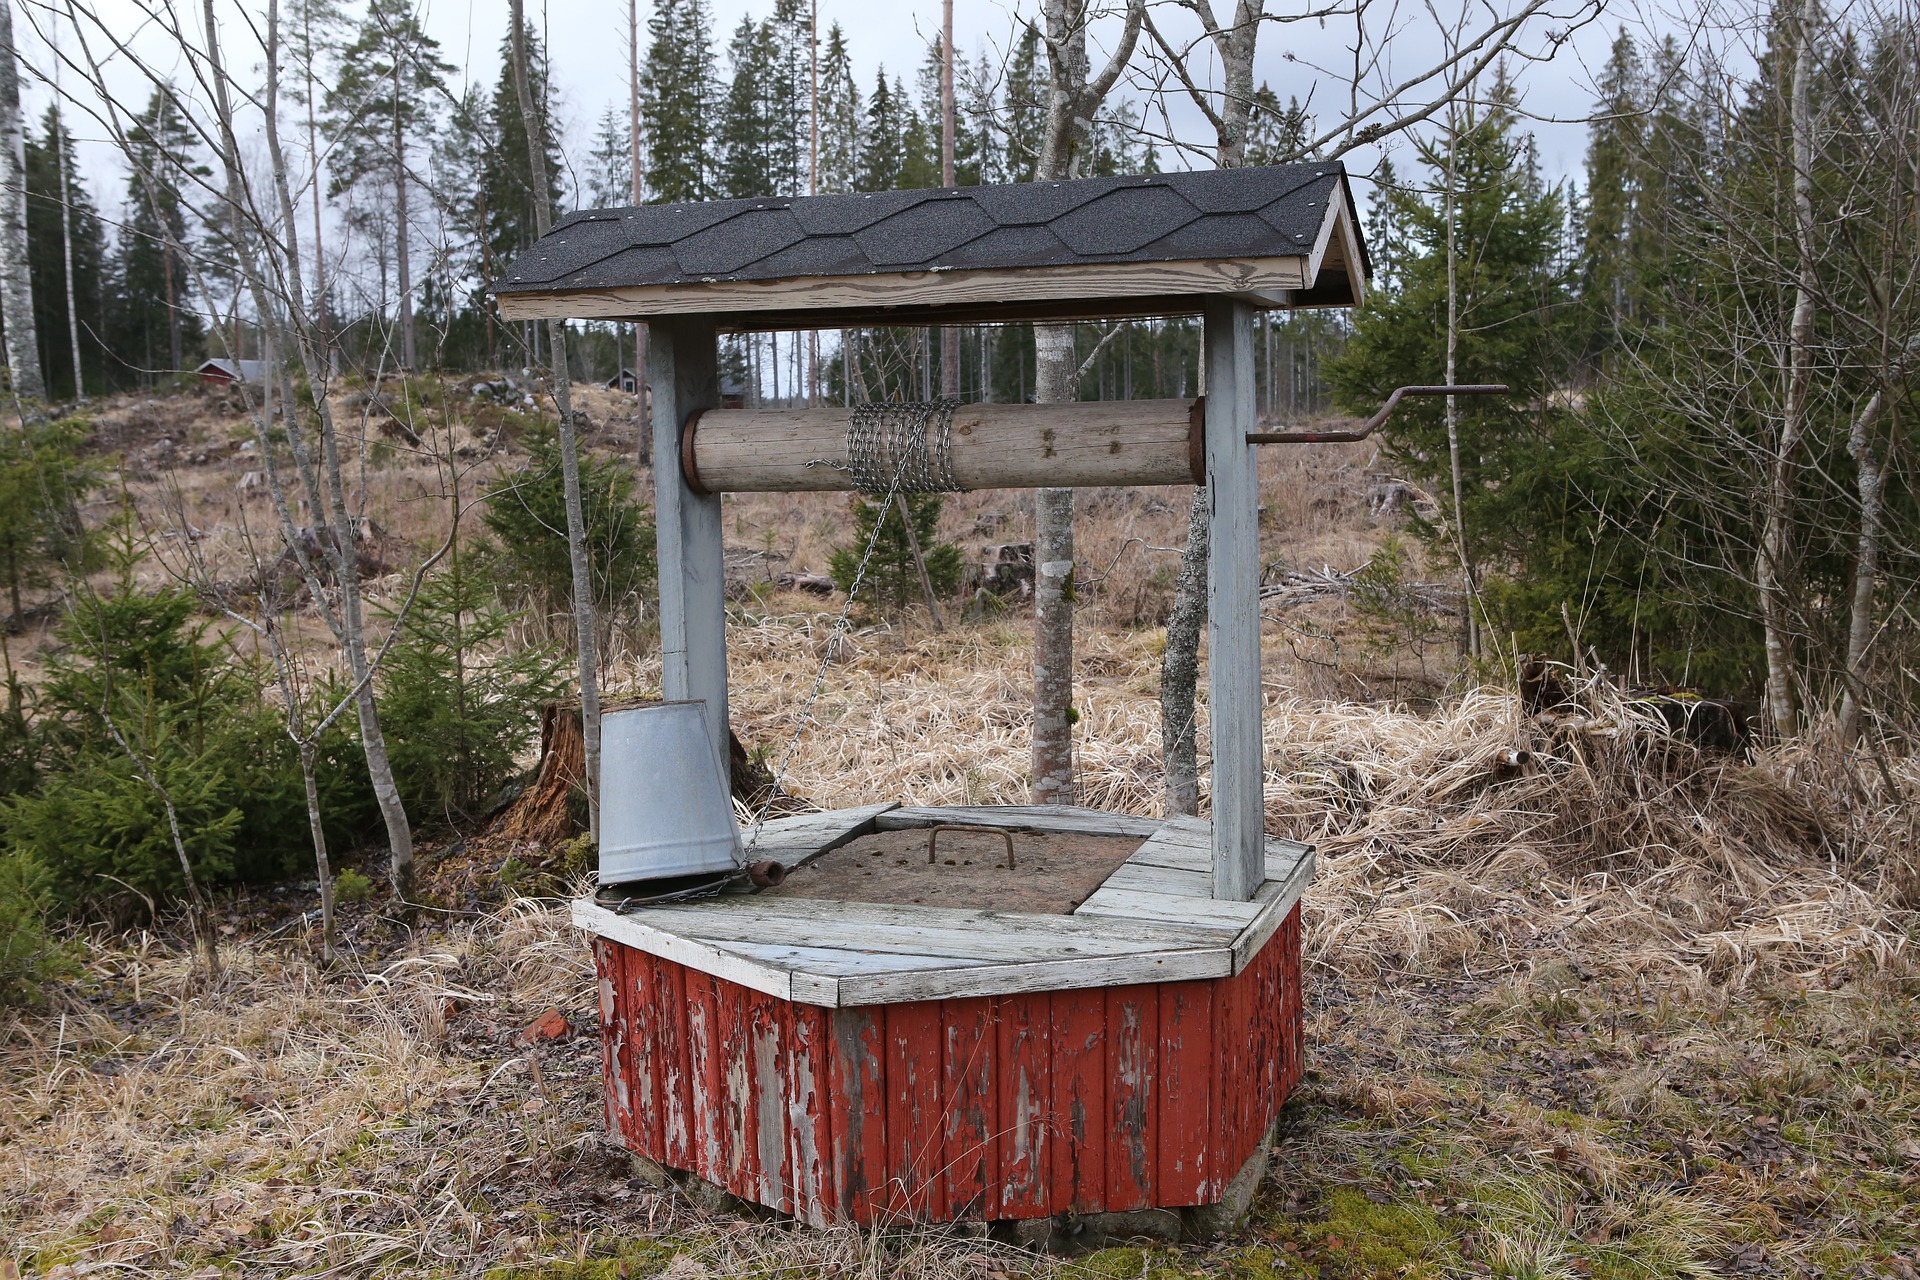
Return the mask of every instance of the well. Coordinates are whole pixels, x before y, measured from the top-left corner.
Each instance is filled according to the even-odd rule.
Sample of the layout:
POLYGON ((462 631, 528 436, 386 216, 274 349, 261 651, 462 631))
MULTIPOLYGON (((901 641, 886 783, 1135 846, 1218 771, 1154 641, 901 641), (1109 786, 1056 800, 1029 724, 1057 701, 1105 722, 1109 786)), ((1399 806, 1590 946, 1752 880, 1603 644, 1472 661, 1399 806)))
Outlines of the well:
POLYGON ((1145 177, 591 211, 571 217, 514 262, 495 289, 504 318, 620 317, 649 324, 665 697, 703 702, 718 759, 728 740, 721 508, 724 491, 903 487, 1060 486, 1205 482, 1212 510, 1207 678, 1213 767, 1211 819, 1156 820, 1064 807, 910 808, 886 803, 765 823, 751 853, 799 868, 783 889, 636 906, 645 893, 615 886, 574 905, 574 920, 591 935, 600 978, 608 1132, 657 1175, 815 1224, 980 1221, 1022 1238, 1101 1228, 1166 1236, 1206 1234, 1244 1206, 1261 1171, 1273 1124, 1302 1067, 1299 898, 1313 871, 1312 849, 1263 833, 1252 317, 1257 308, 1353 304, 1365 291, 1366 263, 1341 166, 1321 164, 1145 177), (726 331, 1185 314, 1204 315, 1204 400, 1032 406, 925 406, 878 434, 840 410, 757 412, 719 409, 716 334, 726 331))

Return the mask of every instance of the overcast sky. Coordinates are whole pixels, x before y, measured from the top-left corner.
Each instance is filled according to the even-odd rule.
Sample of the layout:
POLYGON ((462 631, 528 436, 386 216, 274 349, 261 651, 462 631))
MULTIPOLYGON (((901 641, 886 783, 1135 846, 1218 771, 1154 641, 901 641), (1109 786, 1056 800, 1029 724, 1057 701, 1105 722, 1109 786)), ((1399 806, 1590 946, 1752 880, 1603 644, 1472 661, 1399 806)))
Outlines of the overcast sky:
MULTIPOLYGON (((544 26, 556 71, 555 85, 571 151, 582 156, 595 121, 610 103, 625 109, 628 68, 626 0, 528 0, 531 18, 544 26)), ((1520 64, 1518 71, 1526 109, 1547 119, 1534 124, 1544 166, 1553 175, 1577 174, 1585 144, 1585 127, 1577 121, 1591 109, 1593 81, 1619 22, 1633 19, 1622 9, 1576 30, 1551 64, 1520 64)), ((1268 26, 1262 34, 1256 80, 1268 81, 1283 96, 1300 95, 1324 118, 1346 104, 1349 24, 1337 19, 1268 26)), ((819 0, 820 32, 837 20, 848 35, 864 92, 878 63, 910 82, 940 21, 939 0, 819 0)), ((425 19, 448 59, 466 76, 490 83, 499 70, 499 45, 507 24, 507 0, 425 0, 425 19)), ((1432 63, 1440 46, 1431 14, 1446 11, 1445 1, 1407 0, 1389 21, 1384 8, 1375 9, 1376 23, 1397 33, 1387 46, 1383 78, 1398 79, 1432 63)), ((982 52, 999 61, 1021 15, 1032 12, 1032 0, 1018 6, 1007 0, 960 0, 956 5, 956 44, 969 58, 982 52)), ((96 125, 75 116, 70 123, 90 144, 81 151, 82 166, 103 212, 114 217, 124 196, 125 174, 96 125)), ((46 0, 21 0, 15 29, 23 57, 42 70, 52 65, 34 27, 46 30, 46 0)), ((743 14, 765 15, 773 0, 712 0, 717 53, 743 14)), ((139 32, 143 6, 135 0, 95 0, 121 34, 139 32)), ((1199 114, 1175 97, 1172 122, 1179 137, 1199 141, 1211 136, 1199 114)), ((1165 3, 1154 11, 1169 37, 1179 42, 1197 34, 1191 16, 1165 3)), ((1580 11, 1580 0, 1560 0, 1561 17, 1538 20, 1526 46, 1540 48, 1548 31, 1566 29, 1565 16, 1580 11)), ((25 84, 28 110, 36 116, 51 96, 46 84, 25 84)), ((126 95, 144 101, 146 88, 128 73, 126 95)), ((1358 153, 1348 160, 1363 178, 1374 157, 1358 153)), ((236 30, 226 38, 237 63, 244 53, 236 30)), ((643 45, 651 1, 640 0, 643 45)), ((1138 100, 1147 93, 1143 82, 1122 91, 1138 100)), ((1166 157, 1167 168, 1205 163, 1166 157)), ((1488 0, 1495 7, 1508 7, 1519 0, 1488 0)), ((1217 8, 1227 12, 1232 0, 1214 0, 1217 8)), ((158 50, 162 42, 150 35, 147 47, 158 50)), ((237 15, 238 9, 223 3, 220 11, 237 15)), ((1209 59, 1194 72, 1209 74, 1209 59)), ((1281 13, 1305 11, 1297 3, 1281 13)))

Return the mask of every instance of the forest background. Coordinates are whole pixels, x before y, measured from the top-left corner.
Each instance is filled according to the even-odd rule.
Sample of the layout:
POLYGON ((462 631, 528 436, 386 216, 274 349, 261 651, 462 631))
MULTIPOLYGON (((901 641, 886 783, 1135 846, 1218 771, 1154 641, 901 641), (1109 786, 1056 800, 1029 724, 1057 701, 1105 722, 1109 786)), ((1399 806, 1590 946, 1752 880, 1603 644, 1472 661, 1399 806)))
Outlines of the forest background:
MULTIPOLYGON (((61 639, 33 681, 9 667, 3 857, 22 914, 285 874, 313 843, 364 844, 383 823, 398 889, 411 862, 408 810, 462 822, 483 814, 522 761, 535 705, 562 689, 560 646, 578 649, 582 688, 601 665, 580 638, 645 633, 651 530, 632 467, 604 454, 575 461, 569 384, 601 382, 637 360, 632 327, 507 325, 495 319, 484 285, 566 207, 920 187, 942 181, 942 51, 936 38, 913 69, 856 68, 842 27, 789 0, 720 33, 701 0, 662 0, 632 26, 632 101, 606 107, 584 140, 551 121, 553 69, 532 30, 502 40, 498 78, 460 84, 409 0, 375 0, 360 11, 300 0, 277 13, 267 155, 232 121, 210 132, 199 99, 158 72, 142 101, 115 102, 99 59, 135 57, 92 14, 31 4, 18 12, 47 57, 28 74, 93 91, 55 100, 23 138, 25 253, 35 355, 52 415, 22 409, 1 446, 10 495, 0 527, 11 629, 51 628, 61 639), (188 544, 164 590, 140 582, 156 530, 122 507, 84 520, 127 476, 91 431, 88 400, 179 385, 205 356, 284 363, 297 343, 302 364, 244 399, 263 459, 284 458, 279 535, 249 534, 250 575, 238 590, 188 544), (362 601, 356 560, 373 512, 326 477, 337 393, 345 414, 400 422, 399 436, 359 448, 360 466, 394 445, 432 459, 451 512, 482 499, 486 533, 463 542, 457 519, 400 566, 403 591, 362 601), (479 467, 452 422, 457 397, 486 402, 529 461, 511 473, 479 467), (75 165, 74 116, 118 144, 127 184, 108 217, 75 165), (323 467, 275 422, 276 399, 316 411, 323 467), (286 623, 304 609, 326 621, 334 656, 311 656, 286 623), (282 202, 250 227, 235 212, 270 169, 282 202), (264 290, 253 238, 275 235, 283 291, 264 290), (569 375, 540 395, 537 373, 562 346, 569 375), (256 636, 251 660, 234 658, 233 625, 256 636)), ((1827 732, 1883 777, 1914 726, 1916 512, 1910 480, 1916 328, 1915 14, 1888 3, 1831 14, 1811 5, 1711 14, 1682 36, 1620 24, 1594 88, 1583 172, 1550 177, 1530 132, 1523 73, 1599 13, 1524 10, 1547 29, 1537 49, 1516 40, 1410 119, 1368 176, 1374 294, 1358 314, 1277 314, 1260 324, 1259 412, 1270 421, 1370 408, 1404 382, 1506 382, 1503 401, 1431 403, 1403 414, 1384 443, 1386 463, 1432 498, 1410 521, 1427 569, 1458 594, 1439 627, 1401 599, 1406 563, 1378 559, 1371 588, 1419 644, 1442 632, 1465 683, 1550 651, 1644 687, 1696 688, 1754 702, 1759 732, 1778 741, 1827 732)), ((748 404, 929 398, 943 382, 967 398, 1024 401, 1040 393, 1042 355, 1030 325, 728 338, 726 384, 748 404)), ((1015 25, 1002 57, 954 57, 952 175, 956 183, 1033 181, 1045 158, 1055 66, 1040 25, 1015 25)), ((1171 129, 1168 99, 1233 101, 1185 76, 1215 45, 1157 29, 1119 87, 1078 124, 1068 173, 1130 174, 1209 157, 1171 129)), ((1196 323, 1179 319, 1074 330, 1080 399, 1191 395, 1199 390, 1196 323)), ((1381 130, 1258 84, 1236 102, 1243 114, 1213 159, 1258 165, 1352 153, 1381 130)), ((933 547, 942 587, 958 585, 952 553, 933 547)))

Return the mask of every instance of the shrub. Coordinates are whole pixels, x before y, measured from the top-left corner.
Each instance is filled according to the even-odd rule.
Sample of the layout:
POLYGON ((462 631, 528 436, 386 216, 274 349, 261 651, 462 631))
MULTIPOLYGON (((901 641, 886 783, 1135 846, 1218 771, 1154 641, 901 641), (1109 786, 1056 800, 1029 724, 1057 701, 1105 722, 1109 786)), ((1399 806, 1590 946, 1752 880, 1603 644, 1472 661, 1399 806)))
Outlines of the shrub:
POLYGON ((79 453, 84 434, 79 422, 64 421, 0 430, 0 585, 4 585, 11 617, 19 617, 24 609, 23 591, 45 583, 49 570, 73 560, 85 550, 84 532, 76 505, 97 482, 96 473, 82 462, 79 453))
POLYGON ((456 557, 447 569, 427 578, 380 673, 382 723, 398 785, 410 811, 434 813, 447 820, 471 820, 485 813, 517 771, 517 761, 539 731, 541 705, 560 694, 562 658, 546 647, 515 650, 506 644, 513 617, 495 602, 492 592, 456 557))
MULTIPOLYGON (((546 615, 571 615, 572 575, 559 445, 551 429, 528 436, 529 459, 522 471, 500 473, 486 490, 487 508, 483 523, 499 542, 489 553, 490 574, 507 604, 546 615)), ((655 528, 648 508, 636 500, 632 468, 620 462, 597 460, 583 453, 579 459, 581 500, 595 606, 603 618, 638 618, 656 575, 655 528)))
POLYGON ((46 925, 53 905, 52 876, 30 853, 0 850, 0 1007, 41 1003, 43 984, 68 972, 72 962, 67 950, 53 940, 46 925))
MULTIPOLYGON (((64 646, 51 658, 31 734, 37 777, 0 804, 0 846, 29 857, 47 872, 59 904, 71 908, 128 893, 160 900, 185 887, 159 787, 172 803, 195 875, 204 886, 277 879, 308 863, 311 843, 296 749, 286 734, 280 711, 260 696, 268 674, 209 635, 209 624, 194 617, 195 601, 183 591, 141 592, 134 584, 129 556, 111 593, 81 592, 57 633, 64 646)), ((323 737, 322 802, 330 839, 350 844, 367 832, 374 810, 363 763, 344 720, 323 737)), ((338 694, 323 686, 316 699, 338 694)))
POLYGON ((343 903, 356 903, 369 900, 375 892, 375 886, 371 879, 357 870, 348 867, 337 874, 334 883, 334 896, 337 901, 343 903))
MULTIPOLYGON (((856 495, 851 501, 854 529, 851 543, 832 552, 829 571, 843 593, 849 590, 877 523, 882 527, 860 591, 863 599, 884 611, 925 597, 897 502, 882 505, 856 495)), ((905 496, 934 594, 945 598, 956 590, 964 567, 962 553, 956 545, 938 542, 938 521, 945 501, 937 493, 905 496)))

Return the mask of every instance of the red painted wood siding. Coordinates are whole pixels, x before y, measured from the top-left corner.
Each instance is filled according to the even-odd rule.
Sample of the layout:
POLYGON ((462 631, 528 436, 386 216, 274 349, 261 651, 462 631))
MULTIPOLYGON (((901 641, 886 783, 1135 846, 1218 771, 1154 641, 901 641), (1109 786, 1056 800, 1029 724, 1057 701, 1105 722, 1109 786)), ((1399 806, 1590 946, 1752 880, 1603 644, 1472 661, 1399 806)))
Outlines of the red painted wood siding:
POLYGON ((594 941, 600 983, 608 1128, 621 1144, 670 1168, 690 1171, 749 1200, 820 1225, 902 1217, 930 1221, 1024 1218, 1212 1203, 1253 1152, 1301 1073, 1300 912, 1297 906, 1250 966, 1235 978, 828 1010, 781 1000, 602 939, 594 941))

